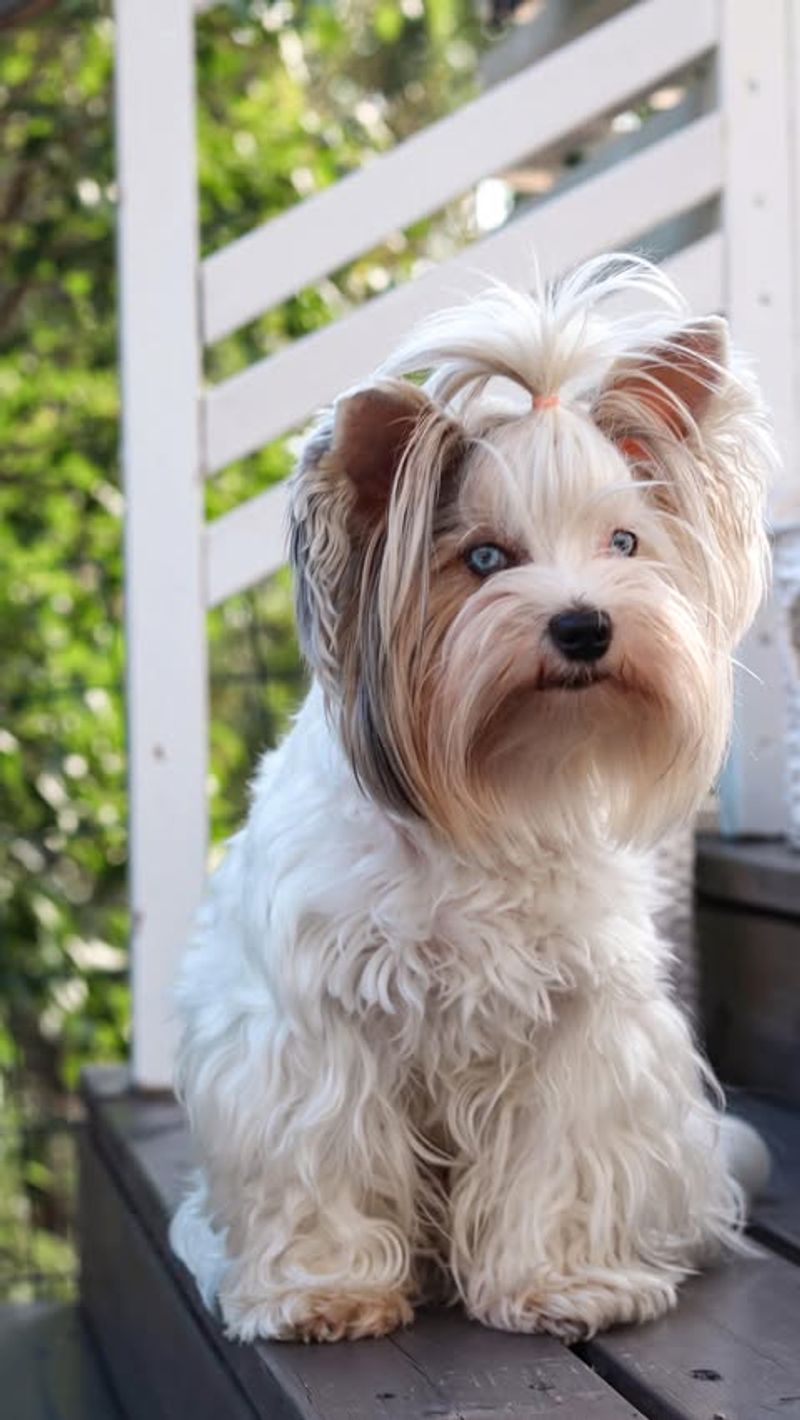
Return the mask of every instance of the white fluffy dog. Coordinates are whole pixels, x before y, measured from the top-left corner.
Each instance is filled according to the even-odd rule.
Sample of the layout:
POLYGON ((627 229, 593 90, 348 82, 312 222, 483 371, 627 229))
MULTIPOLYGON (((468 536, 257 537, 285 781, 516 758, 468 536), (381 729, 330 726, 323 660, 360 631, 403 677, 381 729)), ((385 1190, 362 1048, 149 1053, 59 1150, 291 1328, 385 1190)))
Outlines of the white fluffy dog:
POLYGON ((291 541, 300 636, 315 682, 289 736, 258 771, 249 818, 213 879, 181 977, 179 1083, 197 1143, 201 1169, 173 1224, 172 1242, 233 1336, 332 1339, 382 1334, 405 1322, 435 1281, 487 1325, 574 1338, 618 1322, 654 1318, 674 1303, 678 1282, 739 1229, 742 1191, 727 1167, 713 1085, 668 987, 669 950, 652 925, 658 894, 647 852, 667 826, 693 812, 713 781, 725 749, 731 717, 731 651, 755 614, 765 579, 764 488, 776 458, 754 383, 732 368, 723 321, 689 319, 670 283, 647 263, 617 257, 586 266, 554 289, 527 296, 500 287, 425 324, 370 385, 342 397, 313 433, 292 483, 291 541))

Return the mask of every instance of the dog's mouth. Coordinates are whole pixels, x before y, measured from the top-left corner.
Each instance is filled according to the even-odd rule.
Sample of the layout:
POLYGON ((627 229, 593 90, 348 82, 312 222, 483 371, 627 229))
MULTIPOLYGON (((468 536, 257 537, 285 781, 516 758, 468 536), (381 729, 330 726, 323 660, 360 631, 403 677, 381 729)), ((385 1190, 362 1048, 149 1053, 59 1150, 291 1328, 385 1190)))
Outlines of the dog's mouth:
POLYGON ((584 667, 566 672, 558 672, 548 671, 543 673, 538 682, 537 689, 545 691, 562 690, 573 692, 586 690, 610 680, 611 676, 610 672, 588 667, 584 667))

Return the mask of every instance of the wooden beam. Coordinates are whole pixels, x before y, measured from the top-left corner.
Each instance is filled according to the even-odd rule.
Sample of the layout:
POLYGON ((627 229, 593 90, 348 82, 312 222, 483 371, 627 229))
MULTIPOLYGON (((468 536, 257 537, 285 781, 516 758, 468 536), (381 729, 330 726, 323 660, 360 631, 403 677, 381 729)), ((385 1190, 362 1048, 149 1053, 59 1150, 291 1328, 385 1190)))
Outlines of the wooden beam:
POLYGON ((171 1076, 170 994, 177 959, 203 888, 206 842, 207 693, 204 571, 202 563, 203 489, 198 473, 200 355, 197 300, 197 231, 194 111, 194 25, 191 0, 116 0, 116 125, 120 199, 119 228, 123 466, 127 509, 125 531, 128 733, 130 813, 133 1010, 133 1059, 137 1083, 149 1087, 168 1083, 171 1076))
MULTIPOLYGON (((800 63, 790 0, 775 0, 770 6, 754 7, 747 0, 727 0, 722 9, 720 80, 726 127, 724 212, 726 305, 735 342, 752 358, 776 427, 784 458, 785 474, 771 493, 774 520, 788 520, 800 514, 798 415, 800 386, 800 352, 798 346, 798 245, 797 202, 800 198, 800 180, 794 148, 800 133, 797 116, 800 63)), ((765 606, 739 657, 753 674, 738 677, 734 746, 721 787, 722 826, 729 834, 780 834, 788 824, 785 791, 786 730, 780 616, 775 603, 765 606)))

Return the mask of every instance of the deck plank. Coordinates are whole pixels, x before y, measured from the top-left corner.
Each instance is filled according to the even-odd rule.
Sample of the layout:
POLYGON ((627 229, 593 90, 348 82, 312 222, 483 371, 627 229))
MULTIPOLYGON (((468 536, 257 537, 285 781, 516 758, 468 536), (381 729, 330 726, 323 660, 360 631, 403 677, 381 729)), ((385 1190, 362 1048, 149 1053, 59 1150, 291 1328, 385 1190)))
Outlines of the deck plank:
MULTIPOLYGON (((130 1420, 253 1420, 259 1415, 213 1345, 209 1345, 195 1317, 101 1157, 87 1138, 81 1144, 80 1231, 82 1252, 81 1293, 88 1324, 130 1420)), ((261 1412, 272 1420, 306 1420, 305 1414, 288 1405, 261 1412)))
POLYGON ((457 1416, 535 1416, 542 1420, 564 1420, 568 1416, 597 1418, 607 1415, 626 1414, 635 1418, 639 1413, 631 1404, 626 1411, 617 1397, 598 1391, 596 1376, 574 1354, 551 1342, 541 1345, 545 1338, 525 1338, 494 1331, 465 1320, 459 1313, 437 1313, 422 1317, 421 1323, 391 1338, 396 1346, 403 1350, 426 1375, 436 1377, 445 1387, 457 1416), (530 1363, 520 1365, 520 1354, 530 1350, 530 1363))
POLYGON ((739 904, 766 913, 775 913, 795 918, 800 917, 800 855, 784 841, 770 840, 731 840, 709 833, 699 833, 697 839, 697 889, 702 896, 729 906, 739 904))
POLYGON ((677 1310, 658 1322, 639 1328, 623 1327, 598 1337, 581 1349, 581 1354, 616 1388, 653 1420, 764 1420, 779 1415, 787 1420, 800 1419, 800 1268, 766 1250, 755 1257, 722 1266, 685 1284, 677 1310))
MULTIPOLYGON (((88 1095, 92 1138, 158 1256, 158 1265, 179 1293, 184 1307, 255 1412, 304 1420, 474 1420, 528 1420, 627 1420, 639 1414, 654 1420, 762 1420, 775 1415, 800 1418, 800 1268, 771 1251, 733 1262, 687 1284, 675 1313, 652 1325, 609 1332, 571 1354, 549 1339, 504 1335, 470 1324, 460 1312, 421 1314, 412 1328, 384 1340, 327 1347, 274 1344, 240 1347, 226 1341, 216 1320, 203 1310, 190 1278, 166 1251, 166 1219, 180 1196, 191 1161, 190 1143, 178 1108, 172 1099, 135 1096, 121 1087, 100 1099, 90 1081, 88 1095), (264 1408, 266 1395, 282 1398, 279 1407, 264 1408)), ((797 1176, 786 1160, 773 1185, 771 1210, 757 1215, 787 1229, 790 1204, 781 1194, 797 1176)), ((771 1118, 773 1155, 782 1160, 778 1118, 771 1118)), ((766 1130, 764 1112, 755 1122, 766 1130)))
POLYGON ((77 1305, 73 1303, 35 1303, 28 1305, 3 1304, 0 1308, 0 1412, 10 1420, 122 1420, 122 1415, 101 1372, 100 1365, 83 1327, 77 1305))
POLYGON ((412 1327, 383 1340, 326 1346, 260 1344, 257 1349, 272 1372, 279 1371, 285 1385, 289 1371, 302 1387, 316 1414, 328 1420, 419 1420, 423 1416, 444 1420, 568 1420, 639 1420, 640 1412, 613 1392, 578 1358, 552 1340, 542 1337, 525 1337, 491 1331, 467 1320, 459 1310, 419 1314, 412 1327))
MULTIPOLYGON (((185 1270, 167 1253, 166 1220, 179 1199, 191 1160, 190 1144, 180 1111, 170 1098, 131 1095, 122 1086, 114 1091, 92 1072, 87 1082, 91 1140, 159 1255, 159 1264, 183 1290, 184 1304, 255 1410, 283 1399, 286 1415, 311 1420, 473 1420, 572 1420, 637 1420, 638 1412, 576 1357, 550 1338, 515 1336, 489 1331, 470 1322, 458 1311, 420 1316, 411 1330, 382 1340, 313 1347, 276 1342, 237 1347, 224 1339, 217 1321, 205 1311, 185 1270)), ((262 1413, 278 1416, 277 1408, 262 1413)))
POLYGON ((798 1047, 798 1000, 800 996, 800 920, 754 911, 739 905, 725 907, 701 897, 697 915, 697 932, 701 966, 701 1009, 706 1047, 718 1076, 728 1084, 782 1097, 795 1109, 800 1110, 800 1051, 798 1047))

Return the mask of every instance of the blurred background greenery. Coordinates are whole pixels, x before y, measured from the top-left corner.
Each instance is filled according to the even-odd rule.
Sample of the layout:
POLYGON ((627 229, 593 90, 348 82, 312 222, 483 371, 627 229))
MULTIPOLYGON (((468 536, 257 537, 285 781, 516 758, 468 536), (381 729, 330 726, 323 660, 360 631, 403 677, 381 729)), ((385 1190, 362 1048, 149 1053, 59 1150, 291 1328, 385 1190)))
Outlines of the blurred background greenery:
MULTIPOLYGON (((128 1032, 123 610, 115 293, 115 206, 112 81, 113 20, 104 0, 39 0, 0 24, 0 797, 0 1298, 69 1293, 75 1277, 70 1229, 77 1080, 86 1060, 125 1058, 128 1032)), ((229 0, 198 20, 198 121, 202 247, 207 253, 325 186, 466 99, 477 84, 479 50, 488 43, 472 0, 229 0)), ((303 688, 284 574, 258 590, 233 599, 210 617, 212 728, 210 794, 214 842, 220 842, 243 813, 247 776, 258 752, 274 741, 303 688)), ((475 203, 466 199, 409 229, 222 342, 208 353, 206 376, 213 381, 325 323, 462 245, 473 232, 475 203)), ((207 511, 213 517, 288 472, 297 436, 284 439, 223 472, 209 487, 207 511)))

